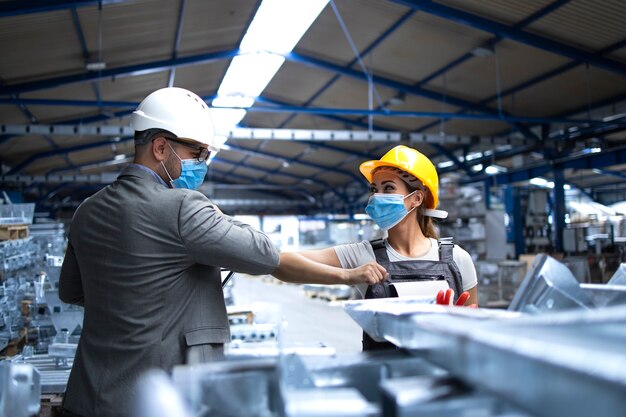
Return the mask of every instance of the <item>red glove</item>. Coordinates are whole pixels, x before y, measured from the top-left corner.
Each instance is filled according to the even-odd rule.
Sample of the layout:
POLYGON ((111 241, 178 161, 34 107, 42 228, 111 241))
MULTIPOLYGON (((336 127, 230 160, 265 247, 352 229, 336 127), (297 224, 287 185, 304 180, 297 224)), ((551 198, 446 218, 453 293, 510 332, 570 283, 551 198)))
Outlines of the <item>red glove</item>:
MULTIPOLYGON (((436 297, 436 304, 445 305, 453 305, 454 290, 450 289, 445 290, 445 294, 443 290, 439 291, 436 297)), ((463 307, 467 301, 470 297, 470 293, 466 291, 460 295, 458 299, 454 305, 457 306, 463 307)), ((466 307, 473 308, 477 308, 477 304, 471 304, 466 307)))

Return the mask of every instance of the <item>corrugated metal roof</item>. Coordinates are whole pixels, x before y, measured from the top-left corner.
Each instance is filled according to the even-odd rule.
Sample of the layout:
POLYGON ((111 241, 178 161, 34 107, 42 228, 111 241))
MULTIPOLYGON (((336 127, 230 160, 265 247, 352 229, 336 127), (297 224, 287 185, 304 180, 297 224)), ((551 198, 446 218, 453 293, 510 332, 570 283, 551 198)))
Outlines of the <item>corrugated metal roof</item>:
POLYGON ((502 23, 506 23, 512 25, 517 23, 544 7, 553 2, 553 0, 439 0, 434 2, 442 4, 495 20, 502 23))
MULTIPOLYGON (((500 91, 504 91, 540 74, 547 72, 567 62, 564 58, 533 48, 510 41, 502 41, 496 45, 494 49, 498 56, 500 71, 500 79, 501 87, 500 91)), ((497 93, 496 64, 496 54, 484 58, 475 57, 458 66, 447 73, 445 83, 450 94, 466 97, 470 100, 483 99, 493 96, 497 93)), ((445 78, 441 76, 430 82, 428 86, 443 88, 445 78)))
POLYGON ((0 61, 0 75, 5 81, 9 80, 13 83, 29 81, 35 79, 57 76, 84 70, 84 63, 80 46, 76 34, 72 29, 71 15, 69 11, 52 12, 4 18, 0 27, 0 50, 2 54, 0 61))
POLYGON ((597 51, 622 40, 626 39, 626 5, 623 0, 573 0, 561 8, 528 27, 529 30, 570 45, 578 46, 593 51, 597 51))
POLYGON ((522 91, 515 95, 515 108, 517 113, 538 117, 559 114, 579 108, 585 108, 588 103, 592 103, 610 97, 626 93, 626 83, 622 77, 591 67, 588 72, 584 66, 580 66, 559 76, 522 91))
MULTIPOLYGON (((444 91, 448 100, 459 99, 471 104, 477 114, 481 101, 496 94, 495 57, 472 57, 447 72, 424 85, 420 82, 493 38, 492 34, 424 12, 415 12, 390 0, 344 0, 335 2, 359 52, 379 40, 377 47, 362 58, 375 75, 400 84, 395 87, 376 85, 385 108, 394 111, 457 112, 462 108, 437 101, 444 91), (435 95, 433 100, 407 93, 404 104, 390 105, 389 99, 416 86, 435 95), (391 28, 396 28, 383 39, 379 38, 391 28)), ((139 102, 147 93, 168 85, 169 68, 151 69, 153 63, 173 57, 181 0, 138 0, 105 5, 101 14, 95 6, 76 8, 91 60, 100 55, 98 19, 102 18, 102 57, 109 70, 142 63, 149 70, 141 74, 125 74, 97 81, 58 85, 49 82, 48 88, 21 92, 20 97, 56 100, 91 100, 90 107, 26 105, 41 123, 75 122, 92 116, 105 116, 101 124, 127 125, 129 117, 105 118, 125 107, 97 107, 96 90, 103 100, 139 102)), ((69 8, 64 10, 3 18, 0 27, 0 78, 8 87, 34 80, 49 80, 64 75, 94 76, 85 70, 85 59, 69 8)), ((515 115, 546 117, 584 106, 589 101, 604 100, 626 94, 625 76, 591 67, 588 77, 583 65, 502 99, 503 109, 515 115)), ((231 177, 232 182, 244 183, 259 179, 268 184, 298 184, 317 193, 322 187, 319 182, 310 186, 294 177, 314 177, 339 188, 354 183, 347 176, 288 161, 311 145, 302 142, 239 140, 231 142, 246 149, 270 152, 279 158, 243 155, 235 150, 224 150, 211 166, 222 180, 232 171, 251 178, 231 177)), ((573 0, 529 26, 527 30, 562 43, 594 51, 626 37, 624 1, 573 0)), ((216 2, 187 0, 177 57, 235 50, 259 2, 251 0, 216 2)), ((507 39, 497 43, 502 91, 513 88, 571 62, 570 59, 507 39)), ((316 68, 288 60, 263 93, 264 97, 301 107, 336 75, 332 70, 316 68)), ((347 66, 355 57, 331 7, 327 6, 300 42, 295 51, 332 64, 347 66)), ((439 3, 513 26, 551 4, 553 0, 443 0, 439 3)), ((310 114, 249 112, 243 121, 244 126, 275 128, 287 121, 286 128, 317 129, 362 129, 351 122, 367 126, 367 117, 336 114, 334 118, 310 114)), ((326 145, 356 152, 360 157, 313 146, 311 152, 301 157, 304 162, 358 173, 358 165, 368 152, 379 156, 394 144, 377 142, 331 142, 326 145)), ((342 75, 312 103, 312 107, 358 109, 369 108, 367 81, 342 75)), ((194 63, 176 69, 174 84, 207 96, 214 95, 230 61, 225 59, 210 63, 194 63)), ((52 149, 50 143, 38 135, 0 141, 1 162, 10 168, 34 153, 52 149)), ((489 135, 507 131, 511 125, 500 121, 448 120, 443 125, 443 132, 458 135, 489 135)), ((376 115, 373 128, 407 133, 431 125, 427 132, 440 132, 440 118, 402 118, 376 115)), ((112 149, 106 146, 68 155, 70 162, 87 163, 113 157, 112 149)), ((64 157, 51 157, 33 163, 24 171, 39 174, 69 164, 64 157)), ((17 106, 2 104, 0 120, 5 123, 27 123, 26 116, 17 106)), ((102 137, 53 137, 60 147, 106 140, 102 137)), ((602 111, 592 113, 594 118, 625 111, 608 100, 602 111)), ((608 56, 626 63, 626 46, 608 56)), ((435 147, 420 143, 418 147, 440 161, 435 147)), ((609 134, 609 140, 624 141, 625 132, 609 134)), ((493 99, 483 111, 497 114, 496 103, 493 99)), ((117 148, 117 152, 133 150, 130 142, 117 148)), ((362 69, 355 64, 351 68, 358 73, 362 69)), ((373 108, 381 108, 376 99, 373 108)), ((270 106, 258 100, 257 105, 270 106)))
POLYGON ((384 46, 373 50, 364 60, 366 64, 374 69, 376 74, 381 75, 407 83, 413 83, 424 78, 458 57, 489 39, 488 35, 480 31, 464 26, 430 15, 422 13, 416 13, 384 41, 384 46))

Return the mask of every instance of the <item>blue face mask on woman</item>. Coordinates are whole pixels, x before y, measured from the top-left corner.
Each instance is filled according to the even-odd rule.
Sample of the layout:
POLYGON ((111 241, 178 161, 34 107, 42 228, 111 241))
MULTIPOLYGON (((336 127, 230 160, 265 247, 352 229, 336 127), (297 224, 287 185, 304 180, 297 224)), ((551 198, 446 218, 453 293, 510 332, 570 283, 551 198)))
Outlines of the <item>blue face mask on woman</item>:
POLYGON ((376 193, 370 196, 365 212, 371 217, 381 230, 388 230, 390 229, 402 221, 414 208, 409 211, 407 211, 404 204, 404 200, 416 192, 416 190, 405 196, 401 194, 394 194, 376 193))
POLYGON ((169 178, 171 183, 174 188, 184 188, 194 190, 198 189, 203 182, 207 172, 208 167, 205 161, 200 162, 195 159, 181 159, 168 143, 173 152, 181 162, 181 175, 175 180, 173 181, 163 162, 161 162, 169 178))

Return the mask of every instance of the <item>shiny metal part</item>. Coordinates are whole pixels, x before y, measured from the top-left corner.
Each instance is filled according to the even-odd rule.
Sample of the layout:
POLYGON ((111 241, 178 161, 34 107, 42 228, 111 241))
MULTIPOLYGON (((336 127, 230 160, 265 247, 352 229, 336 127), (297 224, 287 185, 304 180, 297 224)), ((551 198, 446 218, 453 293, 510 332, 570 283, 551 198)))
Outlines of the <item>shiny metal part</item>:
POLYGON ((418 376, 395 379, 384 381, 381 386, 383 394, 382 408, 386 416, 393 417, 428 417, 432 416, 443 417, 474 416, 503 416, 503 410, 510 409, 503 401, 492 395, 482 392, 478 392, 450 377, 441 378, 423 377, 418 376))
POLYGON ((276 358, 266 359, 242 360, 234 362, 227 361, 203 364, 195 366, 180 366, 175 368, 173 372, 173 380, 174 384, 189 406, 194 415, 267 417, 273 416, 276 409, 276 400, 278 393, 276 386, 276 358))
POLYGON ((626 263, 621 263, 620 266, 609 281, 606 283, 609 285, 617 285, 626 286, 626 263))
POLYGON ((537 416, 550 417, 565 416, 572 417, 596 415, 613 415, 626 408, 626 356, 623 349, 626 344, 626 307, 611 307, 600 309, 569 311, 538 316, 522 315, 486 320, 471 309, 459 309, 465 313, 429 314, 422 312, 397 314, 378 311, 378 332, 386 339, 444 368, 470 385, 482 387, 537 416))
POLYGON ((46 354, 44 355, 35 355, 27 357, 20 355, 11 358, 11 362, 16 363, 24 363, 33 366, 39 374, 40 378, 41 394, 60 394, 65 392, 73 359, 68 359, 67 363, 67 367, 60 368, 57 364, 57 359, 46 354))
MULTIPOLYGON (((393 334, 404 332, 409 335, 413 334, 412 318, 416 315, 458 315, 462 316, 469 315, 477 320, 489 320, 493 319, 517 317, 519 313, 498 310, 476 309, 463 309, 433 304, 435 300, 431 297, 409 297, 405 298, 381 299, 347 301, 343 303, 345 311, 376 341, 391 341, 385 333, 391 328, 397 327, 393 334)), ((412 342, 411 346, 405 346, 415 349, 422 347, 428 347, 428 344, 423 344, 424 340, 417 338, 412 342)))
POLYGON ((40 396, 41 392, 40 385, 39 373, 31 364, 3 362, 0 365, 0 417, 28 417, 37 414, 40 408, 40 396))
POLYGON ((346 417, 376 417, 380 415, 378 407, 370 403, 362 396, 358 390, 351 388, 341 388, 329 389, 320 388, 314 389, 289 390, 283 393, 283 398, 285 405, 285 417, 325 417, 329 416, 346 417))
POLYGON ((63 303, 59 298, 58 291, 57 289, 45 290, 45 297, 50 313, 51 319, 57 332, 59 332, 63 329, 66 329, 71 335, 77 327, 82 325, 84 313, 81 307, 76 306, 63 303))
POLYGON ((594 307, 598 308, 602 307, 622 305, 626 305, 626 285, 593 284, 581 284, 580 286, 582 290, 592 303, 594 307))
POLYGON ((573 309, 585 309, 593 306, 591 301, 580 287, 578 282, 569 269, 563 264, 544 254, 538 254, 535 259, 509 306, 509 310, 532 313, 573 309))
POLYGON ((175 388, 167 374, 162 371, 152 370, 141 376, 137 383, 137 393, 135 406, 136 412, 133 414, 138 417, 192 417, 193 415, 188 408, 182 397, 175 388))

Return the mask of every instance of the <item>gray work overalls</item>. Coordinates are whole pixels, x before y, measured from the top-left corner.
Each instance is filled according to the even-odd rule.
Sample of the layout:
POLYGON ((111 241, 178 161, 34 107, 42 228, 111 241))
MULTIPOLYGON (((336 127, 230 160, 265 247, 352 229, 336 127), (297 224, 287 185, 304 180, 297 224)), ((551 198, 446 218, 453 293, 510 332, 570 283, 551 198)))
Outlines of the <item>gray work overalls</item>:
MULTIPOLYGON (((381 284, 376 284, 368 286, 364 299, 398 297, 398 294, 393 284, 411 282, 443 280, 447 281, 449 287, 455 291, 455 301, 463 291, 461 274, 453 258, 454 243, 452 238, 443 238, 438 241, 439 247, 439 261, 427 260, 418 260, 390 262, 383 239, 378 239, 370 241, 376 258, 376 262, 385 268, 389 275, 388 279, 381 284)), ((370 350, 395 349, 394 345, 388 342, 376 342, 363 331, 363 351, 370 350)))

